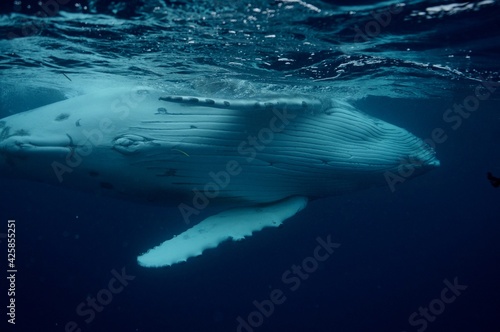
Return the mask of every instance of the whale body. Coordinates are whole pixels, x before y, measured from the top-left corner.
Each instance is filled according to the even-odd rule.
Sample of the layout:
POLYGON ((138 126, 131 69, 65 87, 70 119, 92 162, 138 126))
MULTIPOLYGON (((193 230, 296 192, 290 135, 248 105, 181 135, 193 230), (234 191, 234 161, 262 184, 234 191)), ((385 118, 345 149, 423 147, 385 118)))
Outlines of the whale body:
POLYGON ((275 227, 305 207, 308 200, 388 184, 388 175, 399 174, 402 168, 410 169, 412 177, 439 166, 434 151, 421 140, 405 130, 360 112, 346 103, 325 98, 321 99, 298 97, 273 97, 251 100, 235 100, 187 96, 175 96, 150 88, 137 87, 108 89, 91 95, 80 96, 0 119, 0 169, 2 175, 26 178, 84 190, 99 191, 117 197, 161 204, 174 204, 179 210, 179 217, 188 224, 207 206, 214 204, 232 208, 210 217, 138 257, 139 265, 151 267, 168 266, 198 255, 228 239, 239 240, 265 227, 275 227))

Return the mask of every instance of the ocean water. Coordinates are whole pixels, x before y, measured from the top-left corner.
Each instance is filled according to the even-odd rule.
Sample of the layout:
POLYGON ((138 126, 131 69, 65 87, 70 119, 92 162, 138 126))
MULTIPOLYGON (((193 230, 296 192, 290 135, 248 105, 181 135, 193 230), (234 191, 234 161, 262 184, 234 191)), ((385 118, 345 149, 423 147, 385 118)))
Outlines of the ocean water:
POLYGON ((146 85, 177 94, 193 94, 217 97, 248 98, 270 95, 305 95, 346 100, 364 112, 402 127, 433 144, 442 167, 410 181, 311 202, 306 209, 276 229, 266 229, 241 242, 228 242, 189 261, 169 268, 147 269, 137 266, 136 256, 186 228, 175 208, 137 204, 28 181, 0 178, 1 331, 260 331, 357 332, 361 331, 500 331, 500 290, 498 265, 500 261, 500 191, 487 180, 488 171, 500 178, 500 2, 492 0, 465 2, 441 1, 322 1, 318 0, 202 1, 92 1, 52 0, 32 2, 2 1, 0 18, 0 118, 72 97, 120 85, 146 85), (16 242, 15 325, 8 323, 7 227, 9 219, 16 220, 16 242), (340 244, 330 256, 294 282, 285 282, 282 275, 309 260, 318 244, 318 237, 340 244))

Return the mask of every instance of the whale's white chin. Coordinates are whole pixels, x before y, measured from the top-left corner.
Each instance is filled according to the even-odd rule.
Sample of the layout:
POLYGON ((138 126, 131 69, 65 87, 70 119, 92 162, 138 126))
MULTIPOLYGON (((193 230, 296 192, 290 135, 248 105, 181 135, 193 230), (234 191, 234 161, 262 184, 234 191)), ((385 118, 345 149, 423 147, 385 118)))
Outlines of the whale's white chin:
POLYGON ((142 256, 138 262, 144 266, 169 265, 193 257, 227 239, 240 239, 265 227, 277 225, 303 208, 309 198, 323 197, 375 186, 386 185, 388 173, 401 174, 402 168, 413 177, 440 165, 433 150, 422 141, 405 130, 364 114, 344 102, 302 98, 280 98, 256 100, 224 100, 205 97, 180 97, 145 88, 108 90, 94 95, 74 98, 0 120, 0 167, 23 176, 81 189, 94 190, 124 198, 177 205, 184 219, 199 215, 200 210, 213 203, 225 204, 229 202, 245 206, 212 217, 142 256))

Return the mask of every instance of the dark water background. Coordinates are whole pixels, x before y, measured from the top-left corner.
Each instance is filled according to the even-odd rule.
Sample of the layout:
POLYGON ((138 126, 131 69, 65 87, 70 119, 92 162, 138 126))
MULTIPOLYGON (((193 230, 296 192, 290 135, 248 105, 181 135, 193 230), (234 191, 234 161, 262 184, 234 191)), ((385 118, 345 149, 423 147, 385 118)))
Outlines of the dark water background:
MULTIPOLYGON (((106 87, 139 83, 179 93, 251 98, 265 94, 302 94, 347 99, 363 111, 405 128, 422 138, 431 138, 434 128, 442 128, 448 139, 435 145, 441 168, 397 186, 394 193, 387 187, 311 202, 308 208, 277 229, 265 230, 240 243, 229 242, 185 263, 162 269, 138 268, 135 256, 186 228, 175 208, 146 206, 19 180, 0 179, 0 233, 6 233, 6 219, 16 219, 17 235, 16 326, 6 325, 5 254, 0 257, 2 272, 1 311, 2 331, 65 331, 66 324, 72 320, 84 331, 237 331, 237 316, 245 318, 256 309, 252 301, 264 302, 274 288, 282 289, 287 299, 253 331, 318 331, 322 332, 395 331, 500 331, 500 264, 500 189, 493 188, 485 177, 488 170, 500 177, 500 89, 499 82, 500 36, 500 4, 496 1, 454 3, 450 1, 362 2, 338 1, 219 1, 152 1, 108 2, 40 1, 44 7, 24 1, 3 1, 0 21, 0 117, 106 87), (294 291, 280 280, 284 272, 313 254, 317 237, 328 237, 342 245, 294 291), (135 278, 88 323, 75 311, 78 305, 107 288, 114 271, 123 270, 135 278), (426 325, 409 323, 410 315, 441 297, 445 279, 455 280, 468 287, 426 325), (455 129, 442 115, 455 104, 471 101, 481 83, 492 90, 455 129)), ((1 252, 6 252, 6 239, 0 237, 1 252)))

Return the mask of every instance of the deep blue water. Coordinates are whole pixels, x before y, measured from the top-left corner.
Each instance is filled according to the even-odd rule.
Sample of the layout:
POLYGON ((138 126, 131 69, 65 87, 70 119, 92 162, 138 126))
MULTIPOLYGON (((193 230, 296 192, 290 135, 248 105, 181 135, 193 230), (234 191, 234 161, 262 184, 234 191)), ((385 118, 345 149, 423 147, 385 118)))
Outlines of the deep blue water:
MULTIPOLYGON (((157 1, 105 2, 43 1, 46 15, 37 14, 43 8, 25 1, 3 3, 0 18, 0 118, 46 104, 113 85, 142 83, 176 93, 194 93, 219 96, 250 97, 267 93, 325 95, 348 100, 367 113, 407 129, 422 138, 431 138, 434 128, 442 128, 448 138, 435 146, 442 167, 398 186, 394 192, 385 187, 315 201, 278 229, 266 229, 241 242, 229 242, 185 263, 159 269, 144 269, 135 264, 137 255, 185 229, 175 208, 148 206, 42 184, 2 178, 0 184, 0 233, 7 233, 7 219, 16 219, 16 326, 7 325, 6 238, 0 238, 2 289, 0 294, 2 331, 63 331, 71 320, 84 331, 238 331, 237 318, 262 317, 262 322, 254 331, 317 331, 347 332, 370 331, 499 331, 500 189, 492 186, 485 177, 488 171, 500 177, 500 93, 498 60, 500 53, 500 4, 496 1, 457 3, 449 1, 365 2, 357 4, 347 1, 157 1), (313 254, 317 237, 328 238, 342 245, 295 289, 281 280, 284 272, 313 254), (94 316, 77 314, 77 306, 107 288, 116 271, 135 277, 94 316), (455 129, 442 119, 445 112, 475 95, 476 87, 489 81, 491 92, 455 129), (251 313, 257 310, 253 302, 266 303, 275 288, 286 296, 268 317, 251 313), (441 302, 442 291, 455 281, 468 287, 447 303, 441 302), (431 306, 428 316, 419 311, 431 306)), ((444 299, 452 299, 453 293, 447 292, 444 299)))

